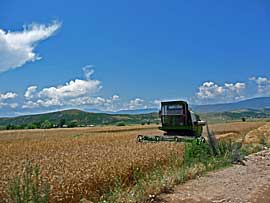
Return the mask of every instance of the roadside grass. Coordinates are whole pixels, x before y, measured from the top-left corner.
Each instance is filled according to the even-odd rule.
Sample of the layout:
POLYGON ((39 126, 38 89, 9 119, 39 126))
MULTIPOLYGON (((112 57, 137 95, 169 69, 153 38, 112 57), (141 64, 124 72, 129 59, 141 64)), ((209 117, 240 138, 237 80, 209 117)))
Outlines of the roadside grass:
POLYGON ((171 191, 174 185, 180 184, 210 171, 215 170, 229 166, 236 162, 241 161, 242 157, 251 151, 241 149, 240 144, 227 141, 228 142, 223 141, 218 144, 218 155, 214 156, 211 149, 207 143, 202 143, 198 145, 196 141, 189 143, 185 143, 185 148, 184 159, 183 161, 177 157, 172 155, 169 166, 166 168, 157 167, 153 170, 147 173, 139 173, 134 174, 136 177, 136 183, 131 187, 126 188, 116 184, 109 193, 106 194, 101 198, 100 203, 108 203, 141 202, 151 202, 156 199, 158 194, 171 191))

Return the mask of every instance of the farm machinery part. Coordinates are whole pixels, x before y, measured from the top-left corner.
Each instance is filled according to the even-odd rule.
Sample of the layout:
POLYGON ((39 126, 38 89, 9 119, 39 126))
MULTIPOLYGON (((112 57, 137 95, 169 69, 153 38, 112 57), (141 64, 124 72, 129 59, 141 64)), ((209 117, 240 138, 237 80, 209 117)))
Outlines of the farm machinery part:
MULTIPOLYGON (((197 140, 198 143, 205 142, 205 138, 202 136, 203 126, 208 124, 204 121, 201 121, 199 115, 196 114, 189 109, 187 102, 183 101, 169 101, 165 102, 161 102, 161 111, 160 109, 159 114, 161 121, 162 126, 158 128, 163 131, 164 131, 164 135, 138 135, 137 140, 139 142, 159 142, 163 141, 174 142, 191 142, 197 140)), ((208 125, 207 128, 208 131, 208 125)))

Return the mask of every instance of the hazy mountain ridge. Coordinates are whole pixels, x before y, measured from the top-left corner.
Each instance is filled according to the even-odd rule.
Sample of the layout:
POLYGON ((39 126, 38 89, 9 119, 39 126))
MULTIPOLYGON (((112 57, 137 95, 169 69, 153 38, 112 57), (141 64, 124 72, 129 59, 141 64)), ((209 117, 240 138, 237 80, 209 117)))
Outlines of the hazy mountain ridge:
POLYGON ((223 103, 219 104, 199 105, 191 105, 192 110, 193 110, 196 112, 206 113, 213 112, 221 112, 238 110, 243 109, 261 109, 270 108, 270 97, 260 97, 258 98, 254 98, 241 101, 233 103, 223 103))
MULTIPOLYGON (((158 109, 141 109, 115 112, 111 113, 101 113, 87 112, 80 110, 75 109, 59 111, 55 112, 32 115, 28 115, 15 117, 0 118, 0 126, 15 125, 26 125, 30 123, 34 123, 39 124, 47 120, 51 122, 54 125, 58 125, 61 120, 65 120, 65 123, 75 123, 78 125, 86 126, 87 125, 114 125, 120 122, 127 124, 139 124, 148 122, 155 123, 159 122, 158 112, 157 114, 158 109)), ((202 119, 210 121, 210 122, 232 120, 238 120, 244 117, 249 119, 260 118, 270 118, 270 97, 264 97, 260 98, 251 99, 235 103, 222 104, 206 105, 192 105, 191 108, 200 115, 202 119)))
MULTIPOLYGON (((270 97, 257 97, 259 98, 254 98, 241 101, 233 103, 224 103, 216 104, 198 105, 194 105, 190 104, 190 108, 195 112, 202 113, 207 113, 222 112, 238 110, 246 109, 259 110, 263 109, 270 108, 270 97)), ((155 113, 159 111, 159 109, 157 108, 150 108, 146 109, 142 109, 128 110, 124 110, 116 112, 113 113, 116 114, 123 114, 121 113, 128 114, 136 114, 151 113, 155 113)))

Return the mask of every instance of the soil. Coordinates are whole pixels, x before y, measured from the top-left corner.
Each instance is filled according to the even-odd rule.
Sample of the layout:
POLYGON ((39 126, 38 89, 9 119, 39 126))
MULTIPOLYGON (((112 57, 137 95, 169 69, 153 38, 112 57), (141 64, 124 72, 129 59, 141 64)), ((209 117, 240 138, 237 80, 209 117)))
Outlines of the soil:
POLYGON ((270 150, 266 150, 247 156, 245 161, 245 165, 238 165, 209 173, 205 176, 199 177, 193 180, 191 180, 182 185, 179 185, 175 187, 172 193, 168 194, 162 194, 158 196, 156 203, 270 203, 270 150))

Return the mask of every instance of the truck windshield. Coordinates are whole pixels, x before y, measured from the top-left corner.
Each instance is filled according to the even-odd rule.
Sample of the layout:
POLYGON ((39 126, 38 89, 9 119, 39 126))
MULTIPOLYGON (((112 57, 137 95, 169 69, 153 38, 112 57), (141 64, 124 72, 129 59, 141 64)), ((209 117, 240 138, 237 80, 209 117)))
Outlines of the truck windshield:
POLYGON ((183 115, 183 105, 177 104, 173 104, 175 105, 166 105, 162 106, 162 115, 183 115))

